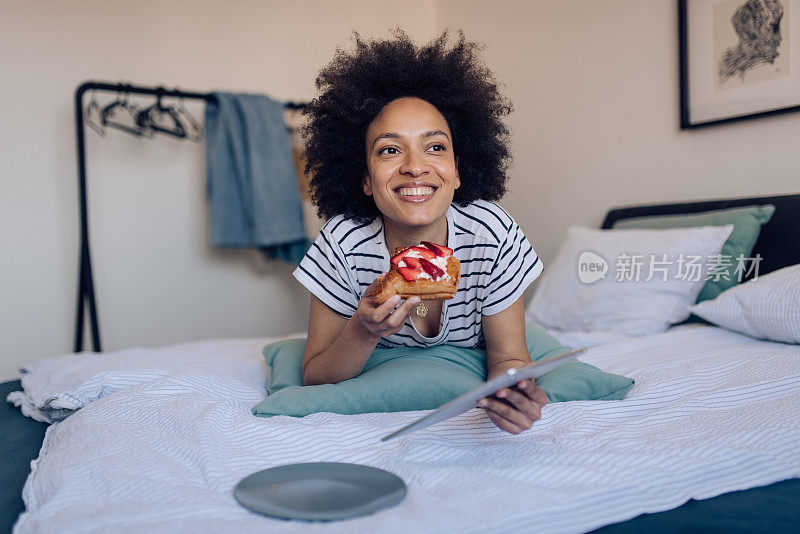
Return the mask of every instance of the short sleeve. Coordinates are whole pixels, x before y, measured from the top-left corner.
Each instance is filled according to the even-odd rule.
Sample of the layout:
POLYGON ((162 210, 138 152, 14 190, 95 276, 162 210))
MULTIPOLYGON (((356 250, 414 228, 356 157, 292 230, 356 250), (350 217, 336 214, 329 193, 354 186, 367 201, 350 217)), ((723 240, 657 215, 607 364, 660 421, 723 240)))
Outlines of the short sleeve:
POLYGON ((517 224, 514 222, 498 250, 498 254, 491 272, 490 280, 485 290, 481 315, 493 315, 502 311, 509 307, 522 295, 525 290, 541 273, 543 269, 543 264, 526 237, 517 224))
POLYGON ((345 259, 344 254, 338 244, 327 231, 323 228, 293 274, 296 279, 325 304, 338 314, 349 319, 357 310, 359 298, 357 293, 353 288, 350 270, 345 259))

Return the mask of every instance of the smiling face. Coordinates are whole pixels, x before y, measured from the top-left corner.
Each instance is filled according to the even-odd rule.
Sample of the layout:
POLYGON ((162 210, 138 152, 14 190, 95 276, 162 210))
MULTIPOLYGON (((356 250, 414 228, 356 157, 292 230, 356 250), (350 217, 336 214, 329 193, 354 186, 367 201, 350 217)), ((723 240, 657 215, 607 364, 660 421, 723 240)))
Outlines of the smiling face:
POLYGON ((386 105, 368 127, 366 138, 367 164, 367 175, 364 179, 363 189, 365 194, 373 196, 387 226, 416 233, 431 231, 440 232, 443 222, 446 231, 445 212, 453 200, 454 192, 460 185, 456 161, 453 151, 452 135, 445 119, 433 105, 419 98, 406 97, 395 100, 386 105))

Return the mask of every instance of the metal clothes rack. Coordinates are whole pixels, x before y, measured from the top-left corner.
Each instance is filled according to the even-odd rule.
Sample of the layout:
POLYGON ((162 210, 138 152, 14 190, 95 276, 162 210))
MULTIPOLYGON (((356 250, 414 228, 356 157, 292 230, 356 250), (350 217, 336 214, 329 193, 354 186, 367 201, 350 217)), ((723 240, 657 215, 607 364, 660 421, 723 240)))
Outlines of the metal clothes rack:
MULTIPOLYGON (((201 93, 167 89, 162 86, 154 87, 136 86, 129 84, 115 84, 104 82, 88 81, 80 85, 75 91, 75 116, 77 147, 80 224, 81 233, 77 308, 73 352, 80 352, 83 348, 83 339, 85 304, 88 308, 92 338, 93 352, 102 351, 99 328, 98 316, 92 272, 88 227, 85 138, 84 133, 84 113, 83 96, 88 91, 102 91, 118 93, 149 95, 160 97, 175 97, 213 102, 215 98, 212 93, 201 93)), ((285 105, 289 109, 302 109, 306 104, 289 102, 285 105)))

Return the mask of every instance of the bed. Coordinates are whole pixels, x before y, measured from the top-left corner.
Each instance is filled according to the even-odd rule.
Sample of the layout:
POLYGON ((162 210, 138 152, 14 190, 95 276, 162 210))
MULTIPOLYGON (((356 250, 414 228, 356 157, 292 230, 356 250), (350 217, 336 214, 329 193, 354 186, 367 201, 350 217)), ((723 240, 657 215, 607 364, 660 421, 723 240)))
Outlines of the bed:
MULTIPOLYGON (((52 425, 32 420, 7 403, 1 412, 3 463, 1 530, 21 532, 282 530, 287 531, 444 531, 477 532, 505 528, 554 532, 754 532, 796 532, 800 527, 800 426, 800 345, 762 341, 706 324, 680 324, 659 335, 596 342, 596 338, 570 340, 594 345, 583 360, 606 370, 635 378, 638 384, 623 402, 577 402, 548 405, 533 430, 516 437, 498 432, 478 410, 397 441, 378 446, 379 437, 419 416, 420 412, 343 416, 324 412, 303 418, 252 418, 249 408, 264 396, 267 369, 259 350, 269 339, 219 340, 116 352, 107 361, 140 362, 83 388, 91 402, 74 399, 72 416, 52 425), (267 467, 305 461, 344 461, 383 467, 403 477, 410 491, 401 505, 361 519, 325 524, 278 521, 253 514, 238 506, 232 496, 233 485, 246 475, 267 467), (167 363, 140 369, 146 361, 167 363)), ((771 203, 777 211, 762 231, 752 254, 762 255, 761 275, 800 262, 800 195, 781 196, 615 209, 609 212, 602 226, 609 229, 616 220, 643 215, 693 213, 728 207, 771 203)), ((1 384, 4 395, 21 387, 17 381, 1 384)), ((57 365, 70 365, 66 354, 57 365)))

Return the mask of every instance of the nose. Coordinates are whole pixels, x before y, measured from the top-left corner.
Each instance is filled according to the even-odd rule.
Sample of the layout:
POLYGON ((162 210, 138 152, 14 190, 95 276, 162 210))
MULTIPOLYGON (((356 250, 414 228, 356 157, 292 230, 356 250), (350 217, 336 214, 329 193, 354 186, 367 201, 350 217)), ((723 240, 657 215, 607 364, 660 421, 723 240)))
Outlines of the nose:
POLYGON ((419 154, 415 151, 408 151, 405 155, 399 170, 401 174, 417 177, 427 173, 429 170, 429 166, 419 154))

